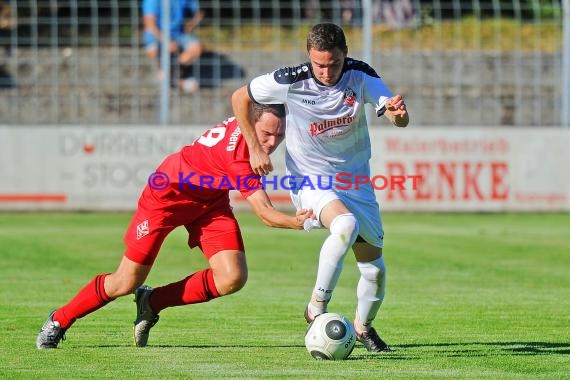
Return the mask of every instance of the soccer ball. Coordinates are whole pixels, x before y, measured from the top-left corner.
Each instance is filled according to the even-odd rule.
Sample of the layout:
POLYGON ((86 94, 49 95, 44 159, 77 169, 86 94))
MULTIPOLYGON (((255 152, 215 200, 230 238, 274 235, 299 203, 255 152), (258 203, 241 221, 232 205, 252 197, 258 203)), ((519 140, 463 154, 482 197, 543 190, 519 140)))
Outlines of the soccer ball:
POLYGON ((356 340, 356 334, 352 324, 346 317, 336 313, 325 313, 317 316, 309 326, 305 338, 305 346, 312 357, 318 360, 342 360, 347 358, 351 353, 354 347, 356 340))

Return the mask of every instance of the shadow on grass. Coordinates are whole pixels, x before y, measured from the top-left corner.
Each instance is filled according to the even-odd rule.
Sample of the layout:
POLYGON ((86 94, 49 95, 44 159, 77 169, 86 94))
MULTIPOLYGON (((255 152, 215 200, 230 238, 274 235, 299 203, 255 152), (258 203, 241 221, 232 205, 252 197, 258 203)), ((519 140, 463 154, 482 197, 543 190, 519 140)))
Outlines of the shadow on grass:
POLYGON ((570 342, 566 343, 538 342, 466 342, 464 343, 445 343, 423 344, 407 344, 396 346, 397 349, 429 348, 436 348, 436 354, 448 356, 486 356, 509 355, 570 355, 570 342))
POLYGON ((138 348, 131 344, 123 344, 117 345, 105 344, 100 345, 95 345, 89 346, 95 348, 106 348, 127 347, 131 347, 134 349, 139 349, 143 350, 148 348, 149 349, 165 348, 172 349, 180 348, 199 349, 207 349, 242 348, 249 349, 258 348, 301 348, 305 349, 305 346, 300 344, 294 345, 259 345, 255 344, 217 345, 213 344, 201 345, 195 344, 197 345, 169 344, 155 344, 157 345, 150 344, 146 347, 142 348, 138 348))
MULTIPOLYGON (((570 343, 534 342, 467 342, 459 343, 407 344, 392 346, 393 351, 379 354, 366 352, 362 346, 357 346, 348 360, 378 359, 383 360, 412 360, 424 358, 428 356, 439 357, 482 357, 528 355, 570 355, 570 343)), ((149 349, 174 348, 204 349, 263 348, 288 348, 305 349, 304 345, 300 344, 290 345, 258 345, 254 344, 222 345, 209 344, 193 345, 174 345, 148 345, 149 349)), ((117 347, 112 345, 100 345, 96 347, 117 347)))

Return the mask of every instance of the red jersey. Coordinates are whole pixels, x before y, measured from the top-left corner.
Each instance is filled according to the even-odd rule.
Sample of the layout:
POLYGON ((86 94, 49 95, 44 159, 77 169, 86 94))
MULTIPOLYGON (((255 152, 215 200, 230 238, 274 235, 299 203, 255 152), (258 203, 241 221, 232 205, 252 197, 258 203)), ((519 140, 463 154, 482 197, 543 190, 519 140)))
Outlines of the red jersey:
POLYGON ((190 145, 183 148, 180 153, 187 169, 188 173, 179 173, 178 181, 180 189, 191 190, 198 188, 206 190, 220 191, 239 190, 245 199, 254 192, 262 188, 259 176, 254 173, 251 167, 248 147, 235 118, 231 117, 220 124, 207 131, 190 145))
POLYGON ((149 183, 144 189, 139 201, 137 210, 125 235, 125 242, 129 248, 125 254, 131 260, 144 265, 151 265, 155 259, 164 239, 174 228, 184 225, 189 233, 189 247, 199 246, 208 259, 221 250, 244 250, 243 243, 238 224, 231 210, 229 199, 229 190, 234 189, 239 190, 245 198, 262 188, 260 179, 253 171, 249 162, 249 150, 238 126, 236 119, 233 117, 207 131, 190 145, 167 157, 149 178, 149 183), (161 181, 155 183, 150 179, 157 174, 161 174, 161 181))
POLYGON ((208 130, 190 145, 184 147, 178 152, 167 157, 156 170, 155 174, 160 173, 165 177, 161 183, 155 184, 149 183, 145 188, 138 205, 152 208, 177 207, 188 201, 209 203, 213 200, 223 197, 229 199, 229 190, 239 190, 245 198, 262 188, 260 178, 253 172, 249 160, 249 150, 234 116, 220 124, 208 130), (165 203, 172 204, 168 207, 165 203))

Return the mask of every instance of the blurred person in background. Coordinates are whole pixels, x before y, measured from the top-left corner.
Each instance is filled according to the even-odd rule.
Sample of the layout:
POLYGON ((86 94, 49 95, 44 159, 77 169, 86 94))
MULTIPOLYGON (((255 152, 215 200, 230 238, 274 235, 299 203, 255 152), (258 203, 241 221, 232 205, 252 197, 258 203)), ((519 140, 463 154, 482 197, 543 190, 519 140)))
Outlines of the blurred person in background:
MULTIPOLYGON (((170 42, 169 51, 171 55, 171 84, 187 92, 193 92, 199 89, 199 84, 196 78, 191 77, 180 79, 180 72, 184 70, 179 66, 189 66, 202 55, 203 46, 199 39, 192 33, 204 17, 204 12, 200 9, 198 0, 170 0, 170 26, 169 30, 170 42)), ((143 0, 143 18, 144 32, 143 36, 146 55, 154 64, 159 65, 160 55, 160 46, 162 39, 162 2, 158 0, 143 0)), ((158 74, 158 79, 163 81, 164 73, 160 68, 158 74)))
POLYGON ((304 6, 303 10, 305 18, 312 19, 320 19, 331 20, 335 19, 335 16, 339 16, 342 22, 342 23, 347 24, 353 22, 360 5, 356 0, 341 0, 336 2, 328 1, 308 0, 304 2, 304 6), (340 4, 340 10, 335 8, 340 4), (335 13, 340 11, 339 15, 335 13))
POLYGON ((372 15, 375 23, 383 24, 390 29, 400 29, 415 26, 417 22, 416 18, 418 13, 412 0, 372 0, 372 15))
POLYGON ((291 195, 293 202, 298 209, 309 208, 314 210, 316 220, 308 220, 305 229, 326 227, 330 233, 321 247, 315 285, 304 314, 307 324, 326 311, 343 268, 344 259, 350 247, 354 251, 360 276, 356 291, 357 301, 354 324, 358 340, 371 352, 390 351, 390 347, 383 341, 372 326, 384 298, 386 285, 386 269, 383 256, 383 242, 384 234, 379 207, 371 183, 339 183, 338 174, 349 174, 353 178, 370 178, 371 146, 365 109, 365 103, 373 105, 378 117, 383 115, 396 127, 406 127, 410 120, 402 95, 393 95, 373 68, 366 63, 349 57, 345 34, 338 25, 323 22, 312 27, 307 39, 308 62, 292 67, 285 67, 254 78, 245 86, 235 91, 232 97, 234 113, 248 142, 253 170, 259 175, 266 175, 273 169, 271 161, 256 140, 253 126, 248 121, 251 104, 285 104, 287 112, 286 145, 286 168, 293 181, 291 195), (320 184, 324 186, 312 186, 307 183, 320 184))
MULTIPOLYGON (((159 314, 164 308, 204 302, 237 292, 245 285, 248 275, 244 246, 239 226, 230 206, 229 190, 238 189, 259 218, 269 227, 296 229, 303 229, 305 220, 312 217, 312 210, 299 210, 294 217, 275 210, 267 194, 263 189, 260 177, 255 175, 250 165, 249 152, 236 118, 232 117, 211 129, 182 150, 167 157, 149 178, 149 184, 144 188, 135 213, 125 235, 126 250, 116 272, 97 275, 66 304, 50 313, 36 339, 37 349, 55 349, 75 321, 97 310, 119 297, 134 293, 137 313, 134 325, 135 346, 143 347, 147 345, 150 329, 159 321, 159 314), (199 247, 209 263, 209 267, 196 272, 181 280, 155 289, 143 284, 149 273, 164 240, 170 232, 183 225, 189 233, 188 244, 190 248, 199 247)), ((285 111, 283 105, 254 105, 252 109, 250 122, 254 125, 256 138, 265 153, 271 154, 285 137, 285 111)))
POLYGON ((9 1, 0 0, 0 49, 3 49, 3 53, 0 59, 0 88, 10 88, 15 86, 14 80, 8 69, 5 59, 10 57, 11 53, 11 35, 14 24, 11 12, 11 7, 9 1))

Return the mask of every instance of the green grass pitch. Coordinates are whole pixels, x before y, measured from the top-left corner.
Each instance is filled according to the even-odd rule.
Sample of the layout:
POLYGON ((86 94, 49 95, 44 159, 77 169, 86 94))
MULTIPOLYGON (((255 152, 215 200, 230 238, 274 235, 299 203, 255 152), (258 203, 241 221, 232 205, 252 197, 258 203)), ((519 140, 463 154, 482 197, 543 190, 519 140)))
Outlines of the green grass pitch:
MULTIPOLYGON (((375 325, 384 339, 396 350, 388 354, 369 354, 359 343, 347 361, 317 362, 305 351, 303 311, 313 286, 318 252, 326 231, 294 231, 265 228, 252 214, 238 213, 243 230, 249 266, 249 280, 242 292, 207 303, 163 310, 146 348, 133 347, 132 326, 135 313, 133 297, 123 297, 77 322, 57 350, 37 351, 34 338, 49 311, 66 302, 96 274, 115 270, 123 252, 122 237, 130 219, 130 214, 0 213, 0 378, 43 379, 102 378, 216 379, 221 378, 343 379, 418 378, 444 379, 568 379, 570 367, 570 214, 384 214, 388 291, 375 325)), ((151 287, 177 281, 207 264, 198 250, 188 251, 184 229, 178 229, 168 238, 147 281, 151 287)), ((353 318, 357 272, 354 257, 350 253, 329 309, 353 318)))

